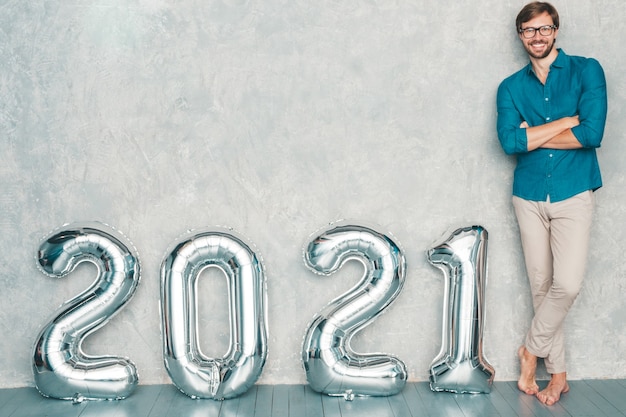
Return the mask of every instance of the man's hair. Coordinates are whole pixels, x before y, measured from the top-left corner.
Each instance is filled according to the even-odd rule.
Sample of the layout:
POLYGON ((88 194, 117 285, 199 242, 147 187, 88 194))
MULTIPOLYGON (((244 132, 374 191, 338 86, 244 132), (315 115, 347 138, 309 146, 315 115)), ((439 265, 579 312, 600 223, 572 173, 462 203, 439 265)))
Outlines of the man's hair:
POLYGON ((523 23, 527 22, 540 15, 546 12, 551 16, 554 25, 559 29, 559 16, 556 8, 549 3, 536 1, 528 4, 521 10, 517 16, 516 21, 516 27, 519 32, 523 23))

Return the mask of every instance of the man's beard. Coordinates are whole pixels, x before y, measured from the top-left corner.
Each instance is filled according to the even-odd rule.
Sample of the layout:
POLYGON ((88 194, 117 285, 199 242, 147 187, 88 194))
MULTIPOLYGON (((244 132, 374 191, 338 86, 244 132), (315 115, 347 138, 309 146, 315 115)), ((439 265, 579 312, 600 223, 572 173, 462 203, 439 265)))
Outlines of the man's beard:
MULTIPOLYGON (((532 57, 536 59, 541 59, 545 58, 550 54, 553 49, 555 44, 555 40, 552 40, 552 41, 544 51, 543 53, 537 54, 533 51, 532 46, 525 44, 525 48, 528 54, 532 57)), ((545 43, 547 42, 543 42, 541 43, 545 43)))

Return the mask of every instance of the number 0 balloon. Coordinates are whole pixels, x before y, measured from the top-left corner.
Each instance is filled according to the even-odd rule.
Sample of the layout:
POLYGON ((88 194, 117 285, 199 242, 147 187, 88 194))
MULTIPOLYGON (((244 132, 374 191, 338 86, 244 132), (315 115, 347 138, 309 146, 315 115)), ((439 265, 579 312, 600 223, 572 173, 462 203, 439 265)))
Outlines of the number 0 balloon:
POLYGON ((430 371, 430 386, 433 391, 446 391, 458 393, 489 393, 496 372, 483 356, 482 349, 487 252, 487 232, 481 225, 458 229, 445 240, 428 251, 428 261, 445 273, 446 289, 444 301, 442 339, 441 351, 431 364, 430 371))
POLYGON ((405 258, 400 248, 388 237, 366 227, 347 224, 341 224, 332 227, 313 239, 304 252, 306 264, 317 273, 328 275, 336 271, 348 260, 355 259, 364 264, 365 272, 360 282, 351 290, 333 301, 316 316, 308 329, 304 340, 302 356, 308 382, 314 390, 330 395, 342 395, 349 401, 356 395, 386 396, 396 394, 404 387, 407 377, 406 366, 402 361, 392 356, 380 354, 357 354, 350 348, 350 340, 354 334, 369 324, 393 302, 401 291, 405 278, 405 258))
POLYGON ((256 255, 244 241, 227 231, 211 230, 189 234, 176 243, 162 263, 161 272, 161 307, 165 365, 174 384, 184 393, 193 398, 206 398, 218 400, 233 398, 245 392, 254 384, 261 374, 267 355, 266 299, 265 282, 262 265, 256 255), (199 336, 197 326, 197 281, 201 272, 207 267, 217 267, 227 276, 230 313, 230 347, 224 357, 219 359, 209 358, 202 354, 199 345, 199 336))
POLYGON ((40 246, 38 256, 39 265, 43 272, 52 277, 65 277, 81 262, 90 261, 98 267, 98 277, 87 290, 63 304, 52 320, 45 326, 38 336, 34 349, 33 368, 36 386, 43 396, 78 401, 85 399, 121 399, 127 397, 134 389, 138 382, 137 372, 134 364, 127 359, 109 356, 103 357, 86 356, 81 349, 81 344, 85 336, 103 326, 131 299, 139 282, 139 263, 133 247, 121 234, 101 223, 86 223, 66 226, 52 234, 40 246))

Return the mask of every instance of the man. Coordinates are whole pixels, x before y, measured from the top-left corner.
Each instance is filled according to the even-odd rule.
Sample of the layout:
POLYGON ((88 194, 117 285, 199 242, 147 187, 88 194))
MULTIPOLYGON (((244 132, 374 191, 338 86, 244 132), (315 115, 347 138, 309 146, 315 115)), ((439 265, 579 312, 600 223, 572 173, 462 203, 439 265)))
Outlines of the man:
POLYGON ((566 55, 555 43, 559 32, 559 15, 550 3, 534 2, 525 6, 518 14, 516 21, 518 36, 530 59, 527 66, 504 80, 499 87, 497 97, 497 127, 499 140, 506 153, 517 157, 513 188, 513 203, 520 231, 522 247, 533 300, 534 316, 524 344, 518 351, 521 369, 518 388, 527 394, 536 396, 543 404, 552 405, 569 389, 566 376, 563 324, 568 311, 580 290, 586 265, 594 201, 593 191, 601 187, 602 182, 595 149, 601 145, 607 110, 607 101, 605 77, 600 64, 593 59, 566 55), (546 388, 540 391, 535 376, 538 358, 543 358, 551 379, 546 388))

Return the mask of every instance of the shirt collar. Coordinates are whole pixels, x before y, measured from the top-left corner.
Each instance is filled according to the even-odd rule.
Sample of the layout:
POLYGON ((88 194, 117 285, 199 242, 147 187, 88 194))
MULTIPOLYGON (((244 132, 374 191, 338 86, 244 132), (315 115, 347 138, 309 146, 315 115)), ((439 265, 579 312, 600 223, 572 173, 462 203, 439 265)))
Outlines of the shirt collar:
POLYGON ((566 60, 568 59, 566 53, 560 48, 556 48, 559 53, 556 58, 554 62, 552 63, 551 67, 561 68, 565 66, 566 64, 566 60))
MULTIPOLYGON (((557 48, 558 54, 555 60, 551 65, 551 67, 557 68, 561 68, 565 66, 566 65, 566 61, 568 58, 567 54, 560 48, 557 48)), ((527 66, 527 72, 530 76, 530 74, 534 74, 531 63, 530 62, 527 66)))

